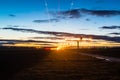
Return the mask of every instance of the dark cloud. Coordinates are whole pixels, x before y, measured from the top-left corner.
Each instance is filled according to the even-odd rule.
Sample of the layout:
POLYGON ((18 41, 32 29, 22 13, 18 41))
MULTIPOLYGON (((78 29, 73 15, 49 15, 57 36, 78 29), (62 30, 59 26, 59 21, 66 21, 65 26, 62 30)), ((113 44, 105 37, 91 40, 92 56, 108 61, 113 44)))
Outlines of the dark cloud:
POLYGON ((79 10, 75 9, 73 10, 62 12, 58 13, 61 15, 67 16, 69 18, 79 18, 81 16, 79 10))
POLYGON ((42 44, 37 43, 33 45, 40 45, 45 47, 46 46, 50 47, 48 46, 54 46, 52 44, 46 43, 40 43, 42 44))
POLYGON ((88 18, 84 20, 89 21, 91 20, 88 18))
POLYGON ((104 27, 99 27, 102 29, 120 29, 120 26, 102 26, 104 27))
POLYGON ((10 17, 15 17, 17 16, 13 14, 9 14, 10 17))
POLYGON ((79 13, 79 9, 75 9, 66 11, 54 12, 50 12, 51 15, 55 16, 55 17, 60 19, 73 18, 80 18, 81 16, 80 11, 79 13))
POLYGON ((108 34, 115 35, 120 35, 120 33, 118 32, 112 32, 114 33, 110 33, 108 34))
POLYGON ((98 35, 91 35, 81 34, 77 34, 64 32, 60 32, 48 31, 42 31, 31 29, 15 28, 11 28, 7 27, 9 28, 3 28, 1 29, 10 30, 18 31, 25 32, 35 33, 42 34, 53 35, 59 37, 73 37, 77 38, 86 37, 92 37, 94 39, 100 39, 109 41, 120 42, 120 37, 113 37, 98 35))
POLYGON ((44 20, 35 20, 32 22, 38 23, 42 23, 55 22, 59 22, 59 19, 48 19, 44 20))
POLYGON ((65 38, 57 37, 30 37, 28 38, 35 39, 45 39, 58 40, 63 40, 65 38))
POLYGON ((116 10, 91 10, 85 9, 81 9, 80 11, 86 14, 94 15, 98 16, 105 17, 113 16, 120 15, 120 11, 116 10))
POLYGON ((100 39, 109 41, 120 42, 120 37, 115 37, 103 36, 92 36, 96 39, 100 39))
POLYGON ((65 11, 55 12, 50 12, 50 14, 57 18, 63 19, 70 18, 79 18, 85 16, 85 14, 88 15, 98 16, 103 17, 108 17, 113 16, 120 15, 120 11, 118 10, 96 10, 82 9, 74 9, 72 10, 65 11))
POLYGON ((9 41, 10 40, 0 39, 0 44, 15 44, 15 42, 11 40, 9 41))
POLYGON ((28 29, 18 28, 7 27, 5 28, 1 28, 7 30, 11 30, 23 32, 35 33, 42 34, 54 35, 58 36, 67 35, 71 35, 71 33, 61 32, 48 31, 41 31, 32 29, 28 29))
POLYGON ((24 43, 32 43, 30 42, 37 43, 58 43, 56 42, 45 41, 41 41, 29 40, 19 40, 7 39, 0 39, 0 43, 3 44, 11 44, 24 43))
MULTIPOLYGON (((70 10, 64 11, 55 12, 51 12, 53 11, 49 12, 50 14, 51 15, 55 18, 51 19, 47 19, 43 20, 39 19, 37 20, 33 20, 33 22, 38 23, 45 23, 54 22, 58 22, 62 19, 77 19, 85 16, 88 15, 98 16, 103 17, 108 17, 113 16, 120 15, 120 11, 116 10, 96 10, 82 9, 74 9, 70 10)), ((89 21, 91 20, 88 18, 84 20, 89 21)))

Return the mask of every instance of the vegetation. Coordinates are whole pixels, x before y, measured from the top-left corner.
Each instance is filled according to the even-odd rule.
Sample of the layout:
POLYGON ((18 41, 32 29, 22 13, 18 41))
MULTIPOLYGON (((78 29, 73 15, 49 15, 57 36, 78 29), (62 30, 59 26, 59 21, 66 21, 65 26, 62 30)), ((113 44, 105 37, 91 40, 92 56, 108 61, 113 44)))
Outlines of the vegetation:
POLYGON ((89 48, 85 49, 87 48, 83 49, 80 49, 79 52, 88 53, 92 54, 96 54, 106 56, 113 57, 120 58, 120 47, 114 47, 110 48, 89 48))
MULTIPOLYGON (((44 49, 26 48, 14 48, 16 47, 8 48, 3 47, 1 48, 0 49, 0 64, 1 62, 0 71, 0 80, 120 80, 119 74, 120 70, 120 63, 106 62, 105 61, 96 59, 96 58, 85 56, 78 54, 76 50, 68 50, 50 51, 45 51, 44 49)), ((83 52, 84 50, 79 50, 83 52)), ((89 51, 90 50, 85 50, 87 51, 89 51)), ((92 49, 91 50, 92 52, 92 49)))

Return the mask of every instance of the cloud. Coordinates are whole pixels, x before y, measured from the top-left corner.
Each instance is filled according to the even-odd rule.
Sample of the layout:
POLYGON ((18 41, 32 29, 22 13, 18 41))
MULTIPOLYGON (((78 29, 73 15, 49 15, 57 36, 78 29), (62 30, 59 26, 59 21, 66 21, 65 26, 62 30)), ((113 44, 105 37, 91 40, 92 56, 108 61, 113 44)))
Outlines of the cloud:
POLYGON ((120 29, 120 26, 116 26, 112 25, 114 26, 107 26, 99 27, 102 29, 120 29))
POLYGON ((120 37, 115 37, 103 36, 92 36, 96 39, 100 39, 109 41, 120 42, 120 37))
POLYGON ((13 14, 9 14, 10 17, 15 17, 17 16, 13 14))
POLYGON ((41 41, 29 40, 20 40, 8 39, 0 39, 0 43, 3 44, 11 44, 22 43, 26 42, 24 43, 58 43, 56 42, 45 41, 41 41))
POLYGON ((78 29, 81 30, 90 30, 88 29, 78 29))
POLYGON ((28 37, 31 39, 44 39, 57 40, 63 40, 65 38, 57 37, 28 37))
POLYGON ((73 37, 77 38, 84 37, 92 37, 94 39, 100 39, 109 41, 120 42, 120 37, 113 37, 98 35, 93 35, 79 34, 69 33, 65 32, 61 32, 49 31, 42 31, 31 29, 15 28, 11 28, 7 27, 8 28, 1 28, 7 30, 11 30, 23 32, 28 32, 33 33, 42 34, 53 35, 59 37, 73 37))
POLYGON ((85 14, 93 15, 102 17, 106 17, 113 16, 120 15, 120 11, 116 10, 93 10, 83 9, 79 9, 81 13, 82 12, 85 14))
POLYGON ((91 20, 88 18, 84 20, 89 21, 91 20))
POLYGON ((81 16, 79 10, 75 9, 74 10, 64 11, 66 12, 61 12, 58 14, 66 16, 69 18, 79 18, 81 16))
POLYGON ((18 25, 7 25, 7 27, 21 27, 18 25))
MULTIPOLYGON (((118 10, 93 10, 87 9, 83 8, 85 9, 75 9, 64 11, 62 11, 56 12, 52 11, 48 13, 53 17, 55 18, 50 19, 46 19, 40 20, 42 19, 34 20, 33 21, 33 22, 38 23, 45 23, 54 22, 58 22, 63 19, 65 20, 70 19, 76 19, 87 16, 88 15, 96 16, 103 17, 109 17, 113 16, 120 15, 120 11, 118 10)), ((91 20, 88 18, 84 20, 89 21, 91 20)))
POLYGON ((42 31, 31 29, 18 28, 8 27, 6 27, 1 29, 10 30, 11 30, 23 32, 35 33, 42 34, 54 35, 58 36, 67 35, 71 35, 71 33, 64 32, 60 32, 50 31, 42 31))
POLYGON ((65 11, 55 12, 50 12, 51 15, 55 16, 55 17, 60 19, 73 18, 80 18, 81 16, 81 15, 78 9, 74 9, 72 10, 65 11))
POLYGON ((44 41, 38 40, 40 41, 32 40, 21 40, 7 39, 0 39, 0 47, 3 46, 15 46, 17 44, 25 44, 23 45, 30 46, 26 44, 31 44, 37 46, 53 46, 54 43, 59 43, 57 42, 48 41, 44 41))
POLYGON ((33 22, 38 23, 42 23, 55 22, 59 22, 59 19, 48 19, 44 20, 33 20, 33 22))
POLYGON ((11 40, 0 39, 0 44, 15 44, 15 42, 11 40))
POLYGON ((71 19, 75 18, 79 18, 85 16, 85 14, 88 15, 96 16, 103 17, 109 17, 113 16, 120 15, 120 11, 118 10, 96 10, 82 9, 74 9, 65 11, 55 12, 50 12, 50 14, 57 18, 62 19, 70 18, 68 19, 73 18, 71 19))
POLYGON ((112 32, 114 33, 110 33, 108 34, 115 35, 120 35, 120 33, 118 32, 112 32))

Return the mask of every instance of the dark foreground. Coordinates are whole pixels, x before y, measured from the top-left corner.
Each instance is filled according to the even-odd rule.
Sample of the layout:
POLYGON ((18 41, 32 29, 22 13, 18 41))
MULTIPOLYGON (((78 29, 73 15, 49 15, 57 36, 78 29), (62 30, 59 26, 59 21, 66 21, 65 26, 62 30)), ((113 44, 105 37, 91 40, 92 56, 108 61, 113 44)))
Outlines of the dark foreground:
POLYGON ((120 63, 114 62, 109 62, 91 57, 85 56, 78 53, 79 52, 75 50, 71 50, 53 51, 46 51, 41 49, 39 50, 34 49, 30 48, 29 49, 25 48, 1 48, 0 51, 0 80, 120 80, 120 63))

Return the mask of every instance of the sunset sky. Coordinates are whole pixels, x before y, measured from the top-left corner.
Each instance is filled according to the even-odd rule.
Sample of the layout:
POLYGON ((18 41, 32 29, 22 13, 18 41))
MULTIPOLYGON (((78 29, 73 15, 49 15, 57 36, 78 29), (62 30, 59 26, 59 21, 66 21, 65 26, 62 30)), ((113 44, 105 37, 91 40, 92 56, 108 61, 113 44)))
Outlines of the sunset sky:
MULTIPOLYGON (((22 45, 37 46, 44 46, 48 45, 53 46, 56 44, 61 44, 59 43, 68 41, 67 42, 73 39, 78 39, 82 37, 84 38, 88 38, 88 41, 85 42, 89 42, 89 38, 93 38, 93 44, 100 45, 104 43, 109 46, 120 46, 120 0, 0 0, 0 46, 9 45, 24 46, 22 45)), ((86 43, 85 44, 82 45, 86 45, 86 43)))

